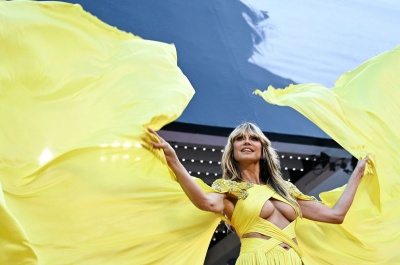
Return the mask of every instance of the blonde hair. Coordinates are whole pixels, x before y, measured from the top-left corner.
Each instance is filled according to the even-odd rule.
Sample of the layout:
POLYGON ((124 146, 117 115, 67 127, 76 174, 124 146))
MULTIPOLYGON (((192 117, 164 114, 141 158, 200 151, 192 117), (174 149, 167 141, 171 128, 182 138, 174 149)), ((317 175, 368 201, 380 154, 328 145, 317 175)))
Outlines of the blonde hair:
POLYGON ((297 212, 301 214, 299 205, 295 199, 288 193, 286 184, 281 175, 280 162, 276 151, 272 148, 270 140, 266 137, 260 128, 256 125, 249 122, 245 122, 236 127, 230 134, 222 156, 221 164, 223 173, 223 178, 226 179, 239 182, 244 181, 241 175, 239 165, 234 159, 233 144, 234 140, 239 136, 243 136, 246 134, 257 137, 262 144, 262 152, 260 162, 260 180, 266 184, 270 185, 276 192, 288 201, 295 207, 297 212))

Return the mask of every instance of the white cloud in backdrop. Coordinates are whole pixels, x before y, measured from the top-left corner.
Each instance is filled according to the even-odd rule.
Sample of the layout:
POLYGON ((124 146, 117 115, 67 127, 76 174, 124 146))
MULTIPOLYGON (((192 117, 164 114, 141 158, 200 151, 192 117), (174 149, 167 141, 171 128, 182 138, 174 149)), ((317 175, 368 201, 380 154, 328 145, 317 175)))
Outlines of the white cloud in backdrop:
POLYGON ((275 1, 241 0, 241 2, 257 13, 267 11, 269 18, 255 22, 243 15, 253 29, 258 40, 254 42, 255 47, 253 55, 249 58, 250 62, 280 76, 291 79, 298 83, 319 83, 332 88, 334 83, 341 74, 353 69, 363 62, 385 51, 390 50, 400 44, 400 1, 396 0, 370 1, 362 0, 351 0, 347 1, 329 0, 322 1, 316 0, 293 1, 285 0, 275 1))

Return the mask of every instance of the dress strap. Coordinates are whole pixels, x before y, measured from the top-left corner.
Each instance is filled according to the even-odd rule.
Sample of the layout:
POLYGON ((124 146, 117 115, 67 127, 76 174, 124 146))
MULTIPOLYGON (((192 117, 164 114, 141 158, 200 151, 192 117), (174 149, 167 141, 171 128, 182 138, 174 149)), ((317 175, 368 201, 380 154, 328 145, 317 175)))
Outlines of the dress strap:
POLYGON ((248 191, 247 190, 253 186, 253 184, 245 182, 238 182, 230 180, 220 179, 218 179, 213 182, 212 187, 216 192, 221 193, 228 193, 232 195, 233 195, 239 199, 246 199, 248 195, 248 191))

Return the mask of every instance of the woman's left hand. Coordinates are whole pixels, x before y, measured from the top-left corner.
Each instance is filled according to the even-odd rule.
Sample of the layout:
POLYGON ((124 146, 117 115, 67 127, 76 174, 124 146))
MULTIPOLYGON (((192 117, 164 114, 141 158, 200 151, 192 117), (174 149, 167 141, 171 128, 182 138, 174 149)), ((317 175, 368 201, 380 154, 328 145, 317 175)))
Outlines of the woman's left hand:
POLYGON ((355 169, 354 169, 351 177, 356 179, 359 180, 364 176, 366 166, 369 160, 369 158, 368 156, 363 159, 361 159, 358 161, 356 166, 355 169))

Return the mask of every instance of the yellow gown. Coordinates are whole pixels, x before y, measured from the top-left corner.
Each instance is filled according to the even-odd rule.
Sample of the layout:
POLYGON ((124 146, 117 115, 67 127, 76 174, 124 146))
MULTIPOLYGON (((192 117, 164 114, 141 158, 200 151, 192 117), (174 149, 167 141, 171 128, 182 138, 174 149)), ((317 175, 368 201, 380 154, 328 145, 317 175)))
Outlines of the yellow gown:
MULTIPOLYGON (((299 221, 296 228, 296 233, 307 264, 348 264, 352 265, 385 264, 391 265, 400 264, 400 229, 400 167, 398 160, 400 153, 400 118, 400 45, 391 50, 381 54, 369 60, 353 70, 342 75, 331 90, 318 84, 308 84, 292 85, 284 89, 269 87, 267 91, 255 91, 267 101, 273 104, 292 107, 304 115, 317 125, 354 156, 358 159, 370 155, 371 161, 357 191, 354 201, 342 225, 333 225, 314 222, 304 219, 299 221)), ((344 187, 323 193, 319 196, 328 205, 333 206, 343 191, 344 187)))
MULTIPOLYGON (((146 131, 146 126, 157 130, 180 115, 194 94, 192 86, 177 66, 176 52, 173 45, 143 39, 105 24, 85 11, 78 5, 56 2, 14 1, 0 1, 0 85, 0 182, 2 187, 0 195, 0 264, 81 265, 203 264, 209 241, 220 218, 214 214, 200 211, 190 203, 169 169, 161 151, 153 149, 149 144, 151 137, 146 131)), ((345 125, 336 133, 331 123, 325 125, 318 116, 314 121, 356 156, 371 153, 376 166, 370 169, 375 173, 362 181, 353 207, 342 226, 326 226, 299 219, 296 224, 296 233, 304 258, 310 260, 310 264, 397 264, 400 257, 397 250, 399 245, 399 189, 397 157, 398 153, 398 107, 396 95, 390 86, 384 87, 385 93, 369 91, 370 101, 355 87, 381 87, 375 73, 385 75, 385 84, 398 85, 398 49, 374 60, 378 68, 364 74, 356 72, 341 80, 342 94, 350 96, 347 104, 331 105, 332 97, 341 100, 339 96, 325 92, 317 92, 320 101, 330 102, 327 112, 335 121, 345 125), (345 118, 349 118, 353 127, 349 129, 345 118), (358 78, 368 80, 358 86, 358 78), (381 106, 377 105, 377 99, 382 100, 381 106), (364 111, 358 111, 362 102, 364 111), (356 100, 363 95, 363 101, 356 100)), ((341 189, 323 195, 323 199, 328 203, 334 202, 340 194, 341 189)), ((324 112, 326 106, 310 103, 308 97, 301 106, 324 112)), ((214 190, 199 181, 203 189, 210 193, 214 190)))
MULTIPOLYGON (((277 226, 259 216, 264 204, 271 198, 282 201, 290 205, 295 209, 291 203, 278 194, 268 185, 261 185, 242 183, 221 179, 214 182, 212 186, 216 191, 229 193, 239 198, 237 202, 231 220, 229 222, 239 237, 241 242, 241 249, 236 264, 241 265, 261 264, 270 265, 302 265, 302 253, 299 247, 293 240, 296 236, 295 231, 296 219, 283 229, 278 228, 277 226), (260 238, 247 238, 242 236, 249 233, 258 233, 270 237, 268 240, 260 238), (284 243, 291 247, 289 250, 284 249, 279 244, 284 243)), ((290 182, 286 182, 289 193, 293 198, 304 200, 317 200, 313 197, 304 195, 290 182)))

